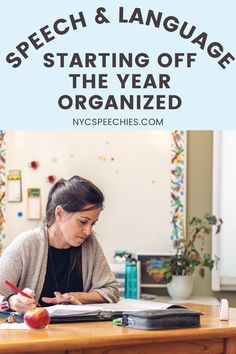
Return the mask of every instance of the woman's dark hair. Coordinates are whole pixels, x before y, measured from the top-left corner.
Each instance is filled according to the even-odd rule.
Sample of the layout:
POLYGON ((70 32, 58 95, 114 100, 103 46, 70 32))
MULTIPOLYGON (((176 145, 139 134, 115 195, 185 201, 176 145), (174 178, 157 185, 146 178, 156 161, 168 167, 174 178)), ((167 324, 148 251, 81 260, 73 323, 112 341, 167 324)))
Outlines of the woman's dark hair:
POLYGON ((48 228, 54 223, 55 219, 55 210, 58 205, 62 206, 65 211, 69 213, 94 209, 99 207, 102 208, 103 206, 104 198, 103 194, 99 188, 95 186, 92 182, 86 179, 79 176, 74 176, 67 180, 62 178, 55 183, 51 189, 49 193, 46 208, 46 224, 48 228))
MULTIPOLYGON (((55 183, 51 189, 49 193, 46 208, 46 226, 49 228, 54 223, 55 219, 55 210, 58 205, 62 206, 65 211, 69 213, 90 210, 103 207, 104 196, 100 189, 88 180, 79 176, 74 176, 67 180, 62 178, 55 183)), ((77 270, 82 274, 82 258, 81 247, 71 247, 70 254, 70 260, 69 269, 71 273, 75 266, 77 270)))

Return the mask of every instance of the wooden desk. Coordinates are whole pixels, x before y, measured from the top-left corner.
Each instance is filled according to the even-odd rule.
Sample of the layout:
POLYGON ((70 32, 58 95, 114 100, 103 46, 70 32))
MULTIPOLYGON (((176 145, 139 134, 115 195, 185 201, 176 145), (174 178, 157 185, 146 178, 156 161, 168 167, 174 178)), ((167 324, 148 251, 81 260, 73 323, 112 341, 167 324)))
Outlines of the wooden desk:
POLYGON ((50 325, 47 330, 1 330, 0 337, 0 354, 12 353, 81 354, 118 354, 122 353, 129 354, 145 354, 149 353, 178 354, 188 353, 195 354, 199 353, 210 354, 218 354, 223 353, 232 354, 236 354, 236 309, 230 309, 230 319, 228 322, 224 321, 219 321, 219 306, 199 305, 189 305, 191 308, 198 309, 204 313, 201 319, 201 327, 196 329, 153 331, 148 331, 131 329, 115 326, 110 322, 103 322, 68 324, 58 324, 50 325))
POLYGON ((157 298, 155 301, 159 302, 168 303, 182 304, 187 302, 192 304, 213 305, 219 305, 220 303, 218 299, 212 296, 192 296, 188 299, 182 300, 174 300, 168 296, 157 296, 157 298))

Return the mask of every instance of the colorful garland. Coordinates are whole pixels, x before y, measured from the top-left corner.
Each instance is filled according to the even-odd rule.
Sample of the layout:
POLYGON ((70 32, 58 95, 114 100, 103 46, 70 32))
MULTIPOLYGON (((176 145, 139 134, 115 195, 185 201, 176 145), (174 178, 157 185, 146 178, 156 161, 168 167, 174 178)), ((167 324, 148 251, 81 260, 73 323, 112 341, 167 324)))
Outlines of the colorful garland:
POLYGON ((173 242, 173 247, 177 240, 184 237, 184 221, 185 217, 184 208, 185 190, 184 183, 185 175, 184 177, 185 163, 185 135, 184 131, 179 131, 177 130, 172 132, 171 157, 171 218, 172 228, 171 239, 173 242))
POLYGON ((0 131, 0 254, 1 256, 3 246, 1 241, 5 238, 4 231, 4 225, 5 221, 4 216, 5 206, 5 202, 6 182, 5 163, 5 144, 4 140, 5 132, 1 130, 0 131))

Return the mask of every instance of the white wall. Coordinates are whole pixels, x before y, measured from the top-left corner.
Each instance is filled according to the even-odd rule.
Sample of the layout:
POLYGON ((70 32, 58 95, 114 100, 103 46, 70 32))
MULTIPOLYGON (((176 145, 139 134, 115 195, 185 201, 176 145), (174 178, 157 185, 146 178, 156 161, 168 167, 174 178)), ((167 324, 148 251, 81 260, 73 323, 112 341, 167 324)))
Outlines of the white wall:
POLYGON ((26 194, 27 188, 42 188, 43 212, 45 206, 47 195, 51 185, 45 180, 48 175, 67 178, 77 174, 91 180, 101 188, 105 195, 105 207, 95 228, 100 242, 109 260, 111 260, 115 249, 126 249, 135 253, 157 253, 170 251, 171 220, 170 209, 171 201, 170 197, 171 163, 171 131, 146 132, 42 132, 13 131, 6 134, 6 173, 11 169, 20 169, 22 173, 23 203, 7 203, 6 208, 5 246, 21 231, 36 227, 38 222, 27 220, 26 215, 26 194), (34 160, 39 161, 40 165, 38 169, 34 170, 29 167, 29 162, 34 160), (23 211, 23 217, 19 218, 16 213, 23 211))
POLYGON ((235 158, 236 150, 236 131, 218 131, 214 133, 214 156, 213 160, 214 164, 213 173, 213 212, 222 218, 223 222, 221 233, 219 237, 214 237, 212 241, 213 243, 213 254, 216 254, 220 259, 219 265, 212 273, 212 286, 213 290, 236 290, 236 274, 235 251, 236 243, 235 202, 235 192, 236 170, 235 158))

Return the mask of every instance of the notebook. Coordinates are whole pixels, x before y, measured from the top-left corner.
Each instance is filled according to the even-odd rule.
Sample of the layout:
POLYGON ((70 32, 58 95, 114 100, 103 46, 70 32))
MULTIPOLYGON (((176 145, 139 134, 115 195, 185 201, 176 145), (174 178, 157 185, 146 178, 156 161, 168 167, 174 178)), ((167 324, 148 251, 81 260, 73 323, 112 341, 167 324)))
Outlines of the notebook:
MULTIPOLYGON (((103 321, 112 320, 121 316, 125 312, 133 313, 141 311, 152 310, 162 310, 178 308, 186 308, 183 306, 166 303, 160 303, 155 301, 151 301, 130 299, 123 299, 116 303, 104 303, 100 304, 80 305, 71 305, 59 304, 47 307, 46 308, 48 311, 51 319, 50 323, 82 322, 103 321)), ((18 323, 23 321, 23 316, 21 315, 15 314, 18 323)), ((2 312, 1 317, 6 317, 10 314, 6 312, 2 312)))
POLYGON ((163 310, 173 308, 184 308, 183 306, 166 303, 162 303, 151 301, 140 300, 130 299, 123 299, 116 303, 91 304, 89 305, 60 305, 60 304, 47 307, 51 319, 51 323, 61 322, 86 321, 111 320, 118 317, 122 315, 123 312, 134 312, 144 310, 163 310))

